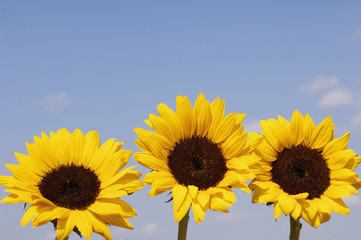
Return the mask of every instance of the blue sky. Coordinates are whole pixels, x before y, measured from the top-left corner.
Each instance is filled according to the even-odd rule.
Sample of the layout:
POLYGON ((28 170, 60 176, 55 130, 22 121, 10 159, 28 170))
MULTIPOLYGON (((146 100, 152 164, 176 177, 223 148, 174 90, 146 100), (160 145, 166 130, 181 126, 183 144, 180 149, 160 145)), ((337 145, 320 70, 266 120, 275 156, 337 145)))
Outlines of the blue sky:
MULTIPOLYGON (((361 153, 361 1, 221 1, 0 1, 0 112, 0 163, 16 163, 13 151, 27 154, 24 141, 33 142, 33 136, 54 131, 64 127, 71 131, 79 127, 83 132, 98 130, 102 143, 110 137, 127 142, 123 148, 139 151, 133 141, 136 137, 133 127, 146 127, 143 121, 151 113, 156 114, 157 104, 164 102, 174 109, 176 95, 187 95, 193 103, 201 91, 210 101, 218 96, 225 99, 227 112, 247 112, 244 124, 247 131, 260 131, 259 120, 274 118, 279 114, 289 119, 295 109, 309 113, 317 124, 330 115, 334 118, 336 138, 351 130, 349 148, 361 153)), ((192 216, 189 226, 188 239, 225 239, 268 240, 288 239, 289 226, 288 217, 282 216, 274 223, 272 208, 250 204, 251 196, 236 189, 237 201, 228 214, 208 211, 203 222, 197 226, 192 216)), ((175 239, 178 225, 173 221, 172 204, 163 203, 169 199, 165 194, 152 198, 146 198, 149 189, 147 185, 144 189, 124 199, 136 209, 138 217, 130 220, 134 227, 133 231, 112 227, 113 239, 175 239)), ((354 239, 359 236, 361 209, 361 197, 354 196, 346 201, 351 211, 350 217, 333 213, 330 222, 323 224, 316 230, 304 222, 301 234, 302 239, 316 240, 329 239, 354 239)), ((53 239, 55 235, 50 224, 36 228, 20 227, 20 220, 24 212, 22 204, 0 204, 0 232, 6 235, 6 240, 25 239, 53 239)), ((0 166, 0 175, 10 175, 4 166, 0 166)), ((145 174, 149 171, 141 166, 137 169, 145 174)), ((137 164, 132 157, 128 166, 137 164)), ((1 186, 0 198, 6 196, 1 186)), ((94 234, 92 239, 103 239, 94 234)), ((73 233, 70 239, 79 239, 73 233)))

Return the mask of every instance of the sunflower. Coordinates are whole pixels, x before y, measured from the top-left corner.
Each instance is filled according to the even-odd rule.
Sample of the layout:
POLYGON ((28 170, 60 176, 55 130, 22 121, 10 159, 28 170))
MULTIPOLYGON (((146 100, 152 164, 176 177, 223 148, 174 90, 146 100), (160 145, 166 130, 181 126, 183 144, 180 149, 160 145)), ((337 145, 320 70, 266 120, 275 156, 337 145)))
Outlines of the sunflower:
POLYGON ((263 139, 261 135, 244 133, 244 127, 241 127, 245 114, 232 113, 225 116, 225 102, 217 97, 210 105, 201 92, 198 97, 193 108, 187 97, 176 96, 176 113, 164 104, 158 104, 159 117, 151 114, 149 119, 145 120, 146 124, 153 128, 155 132, 138 128, 134 129, 139 138, 135 143, 143 152, 134 153, 134 158, 142 165, 153 170, 144 177, 143 184, 153 185, 148 196, 152 197, 171 189, 173 200, 174 219, 177 223, 183 218, 192 206, 194 216, 197 223, 202 221, 208 208, 215 211, 228 212, 227 207, 231 207, 237 199, 231 187, 238 188, 250 194, 250 190, 244 182, 254 178, 258 170, 260 158, 251 152, 260 144, 263 139))
POLYGON ((288 214, 295 220, 302 218, 315 228, 330 219, 332 211, 342 214, 347 214, 351 212, 344 203, 341 197, 349 197, 353 194, 358 194, 357 189, 361 187, 359 177, 354 171, 361 160, 353 150, 347 149, 350 133, 334 139, 334 125, 331 117, 327 117, 316 127, 310 116, 306 113, 305 118, 298 111, 294 111, 290 123, 279 115, 278 120, 272 119, 260 122, 265 141, 255 151, 262 159, 261 164, 265 170, 251 182, 250 187, 254 192, 252 198, 253 203, 264 203, 273 204, 274 208, 275 220, 283 213, 288 214))
POLYGON ((56 133, 50 131, 50 138, 43 132, 42 137, 34 136, 34 144, 25 143, 30 156, 19 153, 14 153, 20 165, 4 164, 14 176, 0 176, 0 184, 6 187, 5 191, 12 193, 3 199, 1 203, 17 203, 21 202, 30 205, 21 221, 22 226, 26 225, 32 218, 32 227, 40 226, 50 221, 57 225, 57 239, 65 239, 72 231, 81 232, 88 240, 94 232, 100 234, 106 239, 112 239, 107 224, 132 229, 131 225, 126 218, 136 216, 135 210, 119 197, 125 196, 142 188, 142 184, 138 179, 142 176, 139 172, 131 169, 134 167, 121 170, 130 159, 131 150, 119 150, 125 142, 114 142, 116 139, 110 139, 100 146, 97 131, 88 132, 85 137, 79 129, 75 129, 72 134, 65 129, 61 129, 56 133))

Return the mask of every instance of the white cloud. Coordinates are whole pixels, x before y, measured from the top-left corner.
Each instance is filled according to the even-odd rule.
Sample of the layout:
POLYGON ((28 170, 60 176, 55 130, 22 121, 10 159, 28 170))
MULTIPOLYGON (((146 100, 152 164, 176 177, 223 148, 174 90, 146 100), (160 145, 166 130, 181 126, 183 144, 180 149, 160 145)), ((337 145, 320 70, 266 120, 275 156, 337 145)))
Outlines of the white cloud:
POLYGON ((357 114, 359 115, 354 116, 351 121, 352 126, 356 128, 361 128, 361 114, 357 114))
POLYGON ((260 125, 260 121, 256 119, 255 119, 251 120, 251 121, 244 124, 245 128, 245 132, 252 132, 261 133, 262 131, 260 125))
POLYGON ((352 95, 350 91, 348 89, 344 88, 340 88, 331 91, 325 94, 322 98, 318 103, 318 106, 321 107, 337 107, 344 106, 348 105, 352 103, 352 95))
POLYGON ((143 232, 149 235, 156 233, 158 229, 158 226, 154 223, 147 223, 149 224, 144 225, 142 229, 143 232))
POLYGON ((49 233, 45 235, 43 239, 46 240, 54 240, 56 237, 56 231, 53 231, 49 232, 49 233))
POLYGON ((66 106, 70 103, 70 100, 67 92, 66 92, 63 91, 56 94, 48 96, 43 98, 40 102, 43 108, 48 111, 53 111, 57 110, 66 106))
POLYGON ((357 39, 361 38, 361 27, 352 32, 352 35, 351 33, 352 38, 357 39))
POLYGON ((223 222, 221 223, 230 222, 238 221, 240 222, 249 218, 252 216, 249 212, 229 212, 229 213, 213 215, 212 218, 214 220, 218 222, 223 222))
POLYGON ((310 82, 303 85, 302 88, 304 92, 310 94, 315 93, 320 91, 337 85, 339 81, 339 80, 337 77, 333 76, 328 77, 322 76, 318 76, 310 82))

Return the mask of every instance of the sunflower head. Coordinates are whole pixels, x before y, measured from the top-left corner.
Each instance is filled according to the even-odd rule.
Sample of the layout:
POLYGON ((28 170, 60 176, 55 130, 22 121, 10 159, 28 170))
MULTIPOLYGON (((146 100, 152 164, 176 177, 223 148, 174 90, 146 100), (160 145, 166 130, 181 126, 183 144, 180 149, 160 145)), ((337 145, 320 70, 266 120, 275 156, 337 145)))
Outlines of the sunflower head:
POLYGON ((254 152, 262 158, 261 164, 265 172, 261 173, 251 182, 250 187, 254 192, 252 198, 253 203, 273 203, 276 220, 282 213, 289 214, 296 220, 301 217, 316 229, 319 224, 329 220, 333 211, 343 214, 349 214, 349 210, 343 202, 342 197, 350 197, 352 193, 357 194, 357 189, 361 186, 359 176, 353 172, 361 160, 353 150, 347 149, 350 133, 346 133, 344 136, 334 139, 334 127, 331 116, 327 118, 316 127, 310 116, 306 113, 305 117, 295 110, 290 122, 280 116, 276 119, 270 119, 260 122, 265 141, 254 152))
POLYGON ((88 132, 85 137, 78 128, 72 133, 64 129, 60 129, 57 133, 51 132, 49 138, 44 132, 41 137, 34 136, 34 144, 26 143, 29 155, 14 153, 19 163, 18 165, 4 164, 14 176, 0 176, 0 184, 6 187, 11 194, 0 201, 4 203, 25 203, 30 205, 21 221, 22 226, 26 225, 32 218, 32 227, 40 226, 50 221, 57 225, 57 239, 65 239, 73 230, 80 231, 88 240, 94 232, 100 234, 106 239, 112 239, 107 224, 132 229, 131 225, 126 218, 136 216, 135 210, 124 201, 118 198, 141 189, 142 185, 138 179, 142 176, 138 171, 132 170, 133 166, 122 170, 130 158, 131 150, 120 150, 124 142, 115 142, 115 139, 110 139, 100 146, 98 133, 94 131, 88 132))
POLYGON ((151 114, 145 122, 155 131, 150 131, 139 128, 134 129, 140 139, 135 141, 139 148, 143 150, 134 154, 134 158, 142 165, 153 170, 144 177, 143 183, 151 185, 150 197, 160 194, 168 190, 172 191, 174 215, 176 222, 180 221, 192 206, 195 219, 197 223, 203 220, 205 214, 208 209, 224 212, 228 212, 226 207, 230 207, 236 199, 231 187, 239 188, 246 192, 251 192, 244 182, 254 178, 258 170, 260 158, 253 153, 254 149, 262 142, 262 136, 258 134, 245 133, 242 124, 245 114, 232 113, 225 116, 225 102, 217 98, 211 103, 200 93, 193 108, 187 97, 176 96, 176 113, 164 104, 158 104, 159 117, 151 114))

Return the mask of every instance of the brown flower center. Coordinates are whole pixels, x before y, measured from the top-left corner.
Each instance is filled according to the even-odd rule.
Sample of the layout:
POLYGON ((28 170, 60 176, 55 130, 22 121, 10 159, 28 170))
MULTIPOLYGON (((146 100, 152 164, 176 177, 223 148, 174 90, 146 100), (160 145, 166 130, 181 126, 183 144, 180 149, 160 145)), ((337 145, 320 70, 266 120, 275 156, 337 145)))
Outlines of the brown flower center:
POLYGON ((208 138, 199 136, 192 136, 194 137, 182 139, 176 143, 174 149, 168 154, 168 165, 175 179, 181 184, 186 186, 191 185, 197 186, 199 189, 204 190, 216 186, 223 179, 225 174, 228 170, 226 166, 226 160, 223 155, 221 148, 215 143, 209 140, 208 138))
POLYGON ((46 198, 58 206, 74 210, 77 209, 82 211, 94 203, 100 191, 100 181, 94 171, 83 166, 77 166, 73 164, 69 165, 62 165, 46 173, 42 178, 38 185, 39 190, 45 199, 46 198))
POLYGON ((330 171, 325 160, 322 155, 322 152, 302 145, 298 145, 290 148, 285 148, 280 152, 278 153, 277 160, 272 163, 272 181, 276 183, 281 187, 283 191, 291 195, 307 192, 309 195, 307 199, 319 198, 326 190, 330 185, 330 171))

